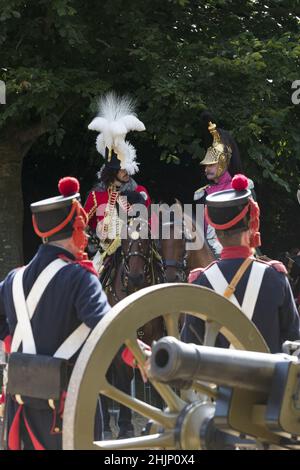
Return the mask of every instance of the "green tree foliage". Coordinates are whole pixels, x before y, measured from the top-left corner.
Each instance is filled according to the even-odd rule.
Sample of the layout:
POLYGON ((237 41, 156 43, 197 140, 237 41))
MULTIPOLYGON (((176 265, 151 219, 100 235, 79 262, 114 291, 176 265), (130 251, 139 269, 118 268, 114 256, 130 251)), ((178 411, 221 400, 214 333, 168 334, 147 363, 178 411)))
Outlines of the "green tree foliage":
POLYGON ((75 174, 82 165, 79 160, 85 158, 85 166, 95 164, 98 158, 92 144, 95 136, 87 136, 86 127, 96 108, 96 97, 108 89, 129 93, 137 98, 139 114, 146 124, 147 132, 138 136, 136 142, 143 151, 142 164, 149 165, 145 158, 151 156, 151 165, 181 164, 189 160, 191 168, 203 154, 198 131, 199 113, 207 107, 214 112, 218 124, 232 131, 239 143, 246 172, 254 180, 263 210, 265 239, 273 238, 275 248, 286 240, 286 231, 294 232, 297 209, 295 193, 299 180, 300 142, 299 123, 300 107, 291 103, 292 81, 300 79, 299 60, 300 53, 299 36, 300 0, 252 1, 224 0, 107 0, 82 2, 78 0, 38 0, 34 2, 18 0, 0 0, 0 79, 5 81, 7 88, 7 105, 0 105, 0 195, 3 202, 1 220, 6 220, 5 226, 0 224, 0 252, 5 254, 2 272, 20 262, 22 217, 21 176, 23 158, 28 154, 36 166, 35 177, 39 176, 39 169, 51 168, 55 162, 57 175, 61 175, 60 168, 69 168, 75 174), (16 258, 8 257, 14 242, 18 247, 16 258), (6 213, 10 205, 12 218, 8 225, 6 213), (276 234, 270 230, 276 224, 276 234))

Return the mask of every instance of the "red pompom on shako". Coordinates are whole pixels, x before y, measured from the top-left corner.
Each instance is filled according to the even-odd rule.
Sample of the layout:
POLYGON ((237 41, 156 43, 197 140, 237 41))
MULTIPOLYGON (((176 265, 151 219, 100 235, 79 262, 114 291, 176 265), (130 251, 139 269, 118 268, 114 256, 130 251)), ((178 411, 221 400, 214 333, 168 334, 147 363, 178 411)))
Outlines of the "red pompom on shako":
POLYGON ((85 230, 87 223, 87 215, 80 203, 80 185, 77 179, 73 177, 64 177, 59 180, 58 184, 58 188, 61 195, 47 199, 31 204, 31 209, 33 216, 33 226, 35 231, 38 236, 49 241, 61 240, 72 237, 74 244, 78 251, 75 254, 77 260, 85 260, 87 256, 84 250, 87 244, 87 237, 85 230))
POLYGON ((247 189, 248 187, 248 180, 246 176, 242 174, 236 174, 233 178, 231 184, 233 189, 237 191, 242 191, 247 189))
POLYGON ((60 179, 58 183, 58 187, 59 191, 62 196, 66 197, 70 196, 79 192, 80 186, 79 182, 76 178, 72 177, 65 177, 60 179))
POLYGON ((250 247, 255 247, 260 246, 259 219, 259 205, 252 199, 251 192, 248 188, 248 180, 246 176, 241 174, 236 174, 232 180, 232 190, 226 190, 214 193, 210 195, 206 198, 206 205, 205 209, 206 219, 209 224, 217 230, 228 230, 236 228, 241 229, 250 229, 250 247), (245 220, 246 214, 249 214, 249 221, 245 220))

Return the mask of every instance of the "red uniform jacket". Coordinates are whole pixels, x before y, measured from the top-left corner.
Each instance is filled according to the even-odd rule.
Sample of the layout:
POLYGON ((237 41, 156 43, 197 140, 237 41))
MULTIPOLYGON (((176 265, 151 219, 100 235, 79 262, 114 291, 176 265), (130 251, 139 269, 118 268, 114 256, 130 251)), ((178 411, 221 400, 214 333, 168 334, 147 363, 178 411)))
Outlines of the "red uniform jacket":
MULTIPOLYGON (((98 222, 102 220, 104 216, 104 210, 106 205, 108 201, 108 191, 99 191, 95 190, 90 192, 86 201, 84 208, 88 216, 88 224, 92 230, 95 230, 98 222), (98 210, 97 212, 98 207, 103 205, 103 210, 98 210)), ((139 192, 143 192, 147 195, 146 202, 147 209, 151 204, 151 200, 149 194, 147 190, 144 186, 136 185, 135 191, 139 192)))

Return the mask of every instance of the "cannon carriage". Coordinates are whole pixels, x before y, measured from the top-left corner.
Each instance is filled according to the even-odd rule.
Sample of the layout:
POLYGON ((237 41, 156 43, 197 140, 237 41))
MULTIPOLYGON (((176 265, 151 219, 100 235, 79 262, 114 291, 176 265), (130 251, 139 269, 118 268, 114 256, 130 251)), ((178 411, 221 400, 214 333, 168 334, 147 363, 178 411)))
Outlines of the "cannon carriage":
POLYGON ((299 365, 297 356, 283 355, 271 355, 263 338, 252 322, 234 305, 228 300, 207 288, 186 284, 163 284, 146 288, 129 296, 115 305, 93 331, 82 350, 74 368, 68 388, 64 414, 63 449, 102 449, 106 450, 145 449, 185 449, 258 448, 271 446, 275 448, 297 448, 300 431, 299 365), (135 438, 93 442, 95 407, 99 393, 129 407, 148 421, 145 431, 135 438), (124 393, 108 382, 106 374, 111 362, 123 344, 129 348, 140 368, 146 371, 150 382, 162 398, 164 405, 161 409, 124 393), (183 312, 200 318, 207 324, 203 346, 187 345, 179 342, 179 319, 183 312), (137 340, 137 332, 144 324, 163 315, 167 339, 163 338, 153 345, 150 368, 146 357, 137 340), (231 345, 230 349, 212 348, 219 333, 223 334, 231 345))

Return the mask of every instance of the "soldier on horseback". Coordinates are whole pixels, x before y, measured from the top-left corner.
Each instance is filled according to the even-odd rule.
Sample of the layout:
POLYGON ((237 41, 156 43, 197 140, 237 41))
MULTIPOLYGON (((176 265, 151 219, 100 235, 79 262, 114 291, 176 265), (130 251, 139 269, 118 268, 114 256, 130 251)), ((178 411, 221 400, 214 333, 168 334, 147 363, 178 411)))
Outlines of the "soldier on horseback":
POLYGON ((105 161, 97 175, 98 181, 89 194, 84 207, 88 216, 88 224, 90 228, 91 234, 99 249, 94 259, 94 264, 98 272, 102 271, 105 258, 115 253, 121 244, 122 221, 119 212, 128 213, 132 204, 144 203, 148 209, 151 202, 147 189, 143 186, 137 184, 132 177, 138 170, 138 164, 136 160, 136 152, 133 146, 125 140, 126 133, 133 130, 141 131, 145 130, 145 125, 135 116, 133 102, 125 97, 120 98, 111 93, 101 98, 98 116, 89 124, 88 128, 99 132, 96 142, 97 151, 101 154, 105 161))
MULTIPOLYGON (((143 287, 152 272, 152 246, 150 238, 142 241, 139 230, 142 225, 148 231, 148 207, 152 204, 147 190, 144 186, 138 185, 132 177, 138 170, 138 164, 136 160, 136 152, 133 146, 124 139, 129 131, 145 131, 145 125, 135 116, 133 103, 130 99, 110 93, 102 98, 100 102, 98 115, 88 126, 90 130, 95 130, 99 132, 96 142, 97 151, 104 157, 104 164, 98 174, 98 180, 95 186, 90 192, 84 207, 87 213, 90 231, 97 244, 98 250, 93 260, 94 265, 99 274, 103 286, 113 305, 136 289, 143 287), (133 216, 138 219, 139 225, 138 229, 131 229, 130 220, 133 216), (135 260, 137 273, 131 272, 131 264, 135 260), (140 208, 140 214, 137 218, 135 207, 140 208), (128 215, 129 223, 124 223, 128 215)), ((114 381, 123 392, 130 394, 130 382, 133 376, 132 370, 123 361, 120 354, 121 350, 112 363, 108 373, 109 380, 114 381)), ((131 410, 121 405, 118 422, 119 428, 118 438, 127 438, 134 436, 134 429, 131 420, 131 410)), ((103 407, 104 427, 104 439, 111 438, 108 407, 108 403, 105 397, 101 397, 103 407)))
MULTIPOLYGON (((231 189, 231 180, 234 175, 241 172, 242 166, 238 147, 236 142, 229 132, 216 126, 213 116, 207 111, 203 111, 200 117, 200 126, 202 142, 206 152, 204 159, 199 163, 205 166, 205 175, 209 182, 206 186, 202 187, 195 191, 194 196, 194 200, 201 204, 205 204, 207 196, 216 192, 231 189)), ((222 247, 217 238, 213 227, 205 221, 205 231, 207 240, 215 255, 219 257, 222 247)), ((249 189, 253 190, 254 186, 252 181, 248 179, 249 183, 249 189)))

